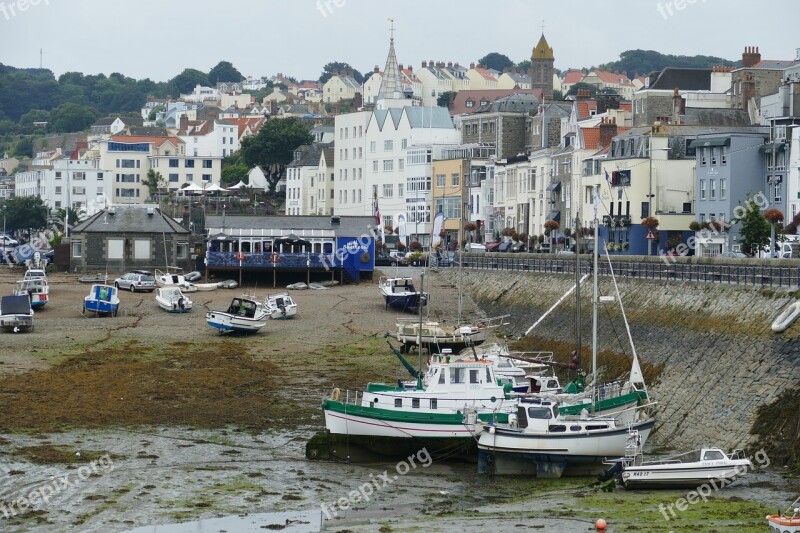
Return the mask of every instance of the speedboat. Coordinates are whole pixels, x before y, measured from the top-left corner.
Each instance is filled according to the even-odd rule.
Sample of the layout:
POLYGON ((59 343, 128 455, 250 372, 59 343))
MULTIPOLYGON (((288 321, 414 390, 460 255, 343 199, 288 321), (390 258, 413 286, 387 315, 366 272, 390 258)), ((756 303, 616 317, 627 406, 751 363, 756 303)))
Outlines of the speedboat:
POLYGON ((33 330, 33 318, 34 312, 31 306, 30 298, 26 295, 7 295, 0 298, 0 328, 8 332, 17 332, 33 330))
POLYGON ((116 287, 109 285, 96 284, 91 287, 90 293, 84 299, 83 309, 84 315, 87 311, 94 312, 97 316, 104 315, 110 315, 117 316, 120 301, 118 297, 118 290, 116 287))
POLYGON ((15 295, 24 295, 29 297, 33 309, 42 307, 48 303, 49 299, 49 286, 46 278, 28 278, 16 282, 16 286, 14 292, 15 295))
POLYGON ((772 515, 767 515, 766 518, 772 533, 796 533, 800 532, 800 496, 789 507, 785 512, 772 515))
POLYGON ((288 319, 294 317, 298 311, 298 305, 288 293, 280 293, 282 294, 269 295, 267 300, 269 316, 273 319, 288 319))
POLYGON ((708 447, 659 460, 643 461, 642 444, 638 432, 631 430, 625 456, 615 462, 607 472, 616 476, 620 484, 627 489, 665 489, 678 488, 693 489, 705 484, 714 484, 718 489, 728 485, 735 479, 753 468, 751 461, 745 457, 742 450, 734 450, 730 455, 718 448, 708 447))
POLYGON ((184 293, 189 292, 196 292, 198 289, 196 285, 186 280, 184 275, 174 272, 164 272, 157 269, 155 271, 155 282, 157 287, 179 287, 184 293))
POLYGON ((188 296, 184 295, 179 287, 161 287, 156 290, 155 299, 159 306, 164 310, 170 313, 185 313, 192 310, 192 301, 188 296))
POLYGON ((224 311, 208 311, 206 315, 207 324, 217 329, 222 333, 233 331, 247 333, 255 333, 265 326, 269 316, 267 306, 263 303, 256 300, 248 296, 234 297, 228 308, 224 311))
POLYGON ((427 305, 428 299, 428 294, 419 292, 415 289, 412 278, 408 277, 399 277, 393 278, 381 277, 379 280, 379 288, 384 299, 386 308, 391 307, 405 311, 418 309, 421 305, 427 305))

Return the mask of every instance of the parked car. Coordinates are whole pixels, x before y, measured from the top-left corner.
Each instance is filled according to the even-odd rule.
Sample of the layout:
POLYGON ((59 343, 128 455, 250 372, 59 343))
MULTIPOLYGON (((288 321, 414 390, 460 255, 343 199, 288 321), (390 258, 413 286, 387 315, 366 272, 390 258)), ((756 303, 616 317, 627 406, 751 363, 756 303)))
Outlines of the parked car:
POLYGON ((741 252, 727 251, 728 252, 724 252, 718 257, 727 258, 746 258, 745 254, 741 252))
POLYGON ((468 253, 483 253, 487 251, 487 247, 482 244, 478 243, 466 243, 464 251, 468 253))
POLYGON ((7 235, 0 235, 0 245, 4 247, 12 246, 16 246, 20 243, 17 240, 7 235))
POLYGON ((155 279, 152 273, 148 271, 138 270, 134 270, 123 275, 115 280, 114 286, 120 289, 127 289, 132 292, 141 291, 146 291, 151 292, 155 290, 155 279))

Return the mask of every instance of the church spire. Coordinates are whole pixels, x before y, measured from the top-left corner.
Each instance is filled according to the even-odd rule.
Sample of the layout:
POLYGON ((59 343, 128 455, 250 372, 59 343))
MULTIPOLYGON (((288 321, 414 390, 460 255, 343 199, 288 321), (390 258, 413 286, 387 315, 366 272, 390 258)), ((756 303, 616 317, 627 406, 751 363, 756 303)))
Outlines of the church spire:
POLYGON ((554 55, 553 48, 549 46, 543 32, 540 38, 533 50, 532 53, 531 59, 545 59, 549 60, 554 59, 554 55))
POLYGON ((383 100, 399 100, 404 98, 402 82, 399 69, 394 47, 394 19, 390 17, 390 45, 386 63, 381 84, 377 98, 378 101, 383 100))

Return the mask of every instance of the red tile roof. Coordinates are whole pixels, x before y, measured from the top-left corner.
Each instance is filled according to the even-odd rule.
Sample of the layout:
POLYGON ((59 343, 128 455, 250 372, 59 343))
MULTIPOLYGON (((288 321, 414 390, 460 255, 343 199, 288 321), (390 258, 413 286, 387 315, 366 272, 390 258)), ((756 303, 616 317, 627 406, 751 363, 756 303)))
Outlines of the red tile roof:
POLYGON ((596 127, 580 128, 583 136, 583 143, 585 148, 590 149, 597 149, 600 139, 600 130, 599 126, 594 126, 596 127))
POLYGON ((622 110, 632 112, 632 102, 620 102, 619 105, 619 109, 622 110))
POLYGON ((590 111, 597 111, 597 102, 593 100, 577 100, 578 112, 578 118, 581 119, 587 118, 592 115, 590 115, 590 111))
POLYGON ((155 147, 159 147, 167 142, 171 142, 175 147, 181 144, 185 144, 181 139, 171 136, 158 137, 154 136, 139 136, 115 135, 110 138, 115 142, 130 143, 153 143, 155 147))
POLYGON ((579 82, 583 79, 584 73, 579 70, 572 70, 567 72, 564 78, 563 83, 572 85, 579 82))
POLYGON ((497 78, 493 75, 486 69, 480 67, 476 67, 473 69, 485 79, 485 80, 490 81, 497 81, 497 78))
POLYGON ((597 69, 592 70, 602 82, 608 84, 614 84, 626 86, 631 85, 631 81, 628 78, 626 74, 622 73, 614 73, 609 71, 605 71, 597 69))

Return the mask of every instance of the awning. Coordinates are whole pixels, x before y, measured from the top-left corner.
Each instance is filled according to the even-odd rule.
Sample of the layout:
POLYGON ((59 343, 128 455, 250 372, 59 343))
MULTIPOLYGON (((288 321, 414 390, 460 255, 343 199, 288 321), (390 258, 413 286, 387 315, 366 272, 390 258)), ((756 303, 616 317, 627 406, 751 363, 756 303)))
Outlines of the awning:
POLYGON ((704 137, 695 139, 688 145, 692 148, 710 147, 719 146, 730 146, 730 137, 704 137))
POLYGON ((556 192, 560 191, 561 183, 560 181, 554 181, 552 182, 551 182, 547 189, 548 191, 552 192, 556 192))
POLYGON ((552 210, 549 214, 547 220, 553 220, 557 222, 560 222, 560 210, 552 210))
POLYGON ((768 154, 780 152, 785 151, 786 147, 786 144, 782 142, 776 143, 768 143, 763 145, 759 148, 759 152, 768 154))

